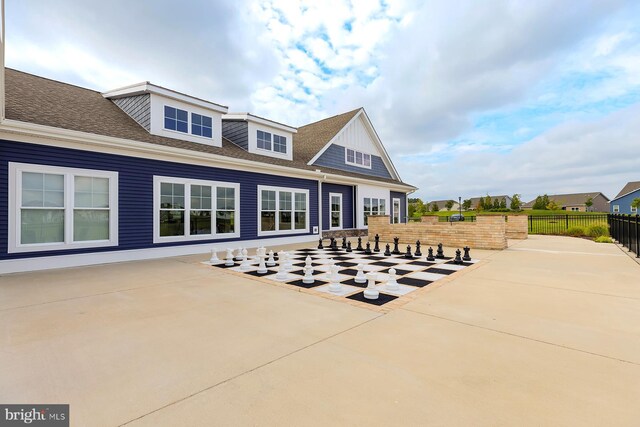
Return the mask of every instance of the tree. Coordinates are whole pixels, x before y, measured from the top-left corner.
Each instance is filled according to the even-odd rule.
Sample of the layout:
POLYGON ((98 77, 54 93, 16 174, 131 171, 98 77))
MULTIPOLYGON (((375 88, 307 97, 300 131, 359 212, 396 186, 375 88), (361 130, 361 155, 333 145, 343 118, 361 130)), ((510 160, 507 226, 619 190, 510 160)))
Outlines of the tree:
POLYGON ((511 209, 515 211, 519 211, 521 207, 521 203, 520 196, 519 194, 515 194, 512 196, 511 209))
POLYGON ((547 205, 547 209, 550 210, 560 210, 560 206, 554 201, 556 200, 551 200, 547 205))
POLYGON ((471 207, 471 199, 465 199, 462 204, 463 209, 465 210, 469 210, 471 207))
POLYGON ((500 209, 500 202, 498 198, 494 198, 493 201, 492 208, 495 209, 500 209))
POLYGON ((409 218, 410 217, 419 217, 425 214, 427 211, 424 204, 421 199, 417 198, 413 199, 410 199, 414 201, 409 202, 408 211, 409 218))
POLYGON ((506 200, 507 199, 503 197, 500 202, 499 207, 501 209, 507 209, 506 200))
POLYGON ((408 203, 416 203, 422 199, 418 198, 409 198, 408 201, 408 203))
POLYGON ((542 196, 537 196, 534 203, 532 208, 535 210, 548 210, 547 206, 549 205, 549 200, 548 196, 545 194, 542 196))
POLYGON ((431 207, 431 211, 434 212, 438 212, 440 210, 438 204, 434 202, 432 202, 431 207))
POLYGON ((488 210, 492 209, 493 205, 492 197, 487 194, 487 195, 484 199, 484 210, 488 210))
POLYGON ((446 200, 445 206, 448 211, 450 211, 452 209, 454 202, 453 200, 448 200, 447 202, 446 200))
POLYGON ((638 208, 640 208, 640 198, 634 198, 631 204, 631 207, 638 208))
POLYGON ((586 210, 588 212, 589 212, 591 207, 593 204, 593 199, 590 197, 588 197, 585 202, 586 210))

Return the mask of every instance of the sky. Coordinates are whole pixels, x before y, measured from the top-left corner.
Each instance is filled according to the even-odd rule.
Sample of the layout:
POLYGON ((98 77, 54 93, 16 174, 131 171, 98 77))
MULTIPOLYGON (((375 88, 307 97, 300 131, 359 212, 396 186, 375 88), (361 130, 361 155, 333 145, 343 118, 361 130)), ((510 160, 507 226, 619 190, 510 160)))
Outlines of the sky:
POLYGON ((248 112, 296 127, 363 106, 404 181, 420 188, 414 195, 425 200, 520 194, 525 202, 537 195, 600 191, 612 199, 628 181, 640 181, 640 1, 543 0, 493 0, 452 2, 397 0, 252 1, 86 0, 6 0, 6 66, 104 92, 144 80, 228 106, 231 112, 248 112))

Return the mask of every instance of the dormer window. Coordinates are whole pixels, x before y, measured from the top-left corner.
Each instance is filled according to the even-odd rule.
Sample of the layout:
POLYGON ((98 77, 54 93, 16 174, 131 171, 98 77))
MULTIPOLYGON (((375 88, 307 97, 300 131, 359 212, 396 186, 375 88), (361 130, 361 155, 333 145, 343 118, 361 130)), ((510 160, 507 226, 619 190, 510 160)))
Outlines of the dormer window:
POLYGON ((186 133, 188 133, 188 113, 187 111, 168 106, 164 106, 164 125, 165 129, 186 133))
POLYGON ((265 150, 277 152, 286 154, 287 150, 287 141, 286 137, 259 130, 257 130, 257 148, 265 150))
POLYGON ((193 135, 205 137, 212 138, 212 118, 208 116, 192 113, 192 125, 191 127, 193 135))
POLYGON ((369 154, 358 151, 351 149, 346 149, 346 163, 355 166, 367 168, 371 168, 371 155, 369 154))

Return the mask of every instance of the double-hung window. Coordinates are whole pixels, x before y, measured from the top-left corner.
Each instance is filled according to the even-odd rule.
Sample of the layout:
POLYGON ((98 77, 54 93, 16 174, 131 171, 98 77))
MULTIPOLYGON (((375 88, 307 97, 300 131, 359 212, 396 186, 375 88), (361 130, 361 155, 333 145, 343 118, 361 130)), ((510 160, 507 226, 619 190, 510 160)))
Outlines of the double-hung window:
POLYGON ((347 148, 346 151, 346 163, 348 164, 366 168, 371 168, 371 154, 365 153, 351 149, 347 148))
POLYGON ((286 149, 286 137, 274 134, 273 137, 273 149, 275 152, 282 153, 286 154, 287 150, 286 149))
POLYGON ((287 154, 287 137, 260 130, 257 130, 256 138, 256 145, 258 149, 270 151, 276 153, 287 154))
POLYGON ((282 233, 280 234, 293 233, 299 233, 308 232, 309 228, 308 219, 308 200, 309 194, 308 190, 295 189, 276 187, 258 186, 259 208, 259 234, 282 233))
POLYGON ((200 136, 208 138, 212 138, 212 118, 208 116, 192 113, 191 116, 191 132, 193 135, 200 136))
POLYGON ((154 243, 174 241, 239 237, 239 184, 156 176, 154 180, 154 243))
POLYGON ((118 244, 117 216, 118 172, 69 168, 17 163, 9 163, 9 201, 10 205, 9 252, 25 252, 107 246, 114 246, 118 244))
POLYGON ((364 224, 366 227, 368 224, 368 215, 386 215, 386 210, 385 199, 379 198, 364 198, 363 202, 364 224))
POLYGON ((164 106, 164 128, 170 130, 186 133, 188 133, 188 111, 180 109, 169 106, 164 106))
POLYGON ((266 132, 259 130, 257 130, 257 148, 271 151, 272 148, 271 133, 266 132))

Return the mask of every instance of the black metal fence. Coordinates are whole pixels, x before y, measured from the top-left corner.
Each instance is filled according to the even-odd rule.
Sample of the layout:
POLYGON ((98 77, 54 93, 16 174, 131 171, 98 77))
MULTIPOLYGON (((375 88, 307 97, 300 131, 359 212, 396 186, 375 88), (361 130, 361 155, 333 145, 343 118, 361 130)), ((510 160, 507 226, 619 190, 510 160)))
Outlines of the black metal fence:
POLYGON ((636 257, 640 257, 640 216, 638 215, 610 214, 608 220, 611 237, 630 251, 635 253, 636 257))
POLYGON ((585 227, 596 224, 602 224, 606 225, 608 221, 607 214, 582 215, 561 214, 557 215, 528 215, 528 232, 531 234, 562 234, 572 227, 585 227))
MULTIPOLYGON (((465 222, 473 222, 477 219, 475 215, 465 215, 463 214, 464 219, 462 220, 465 222)), ((451 222, 451 216, 439 216, 438 219, 439 222, 451 222)), ((454 220, 454 222, 458 222, 460 220, 454 220)))

